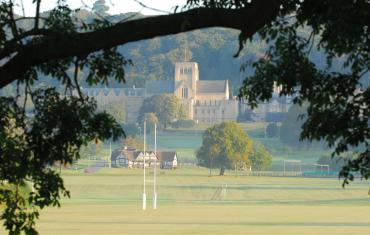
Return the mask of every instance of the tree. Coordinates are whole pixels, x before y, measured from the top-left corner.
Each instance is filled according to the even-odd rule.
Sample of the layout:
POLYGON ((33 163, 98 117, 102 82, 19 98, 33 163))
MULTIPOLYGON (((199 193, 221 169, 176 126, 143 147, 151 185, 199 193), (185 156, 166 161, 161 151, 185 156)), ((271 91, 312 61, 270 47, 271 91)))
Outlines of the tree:
POLYGON ((137 124, 139 123, 127 123, 129 124, 125 124, 123 128, 125 131, 126 137, 131 137, 135 138, 137 136, 141 134, 141 129, 139 125, 137 124))
POLYGON ((123 131, 113 117, 105 113, 96 112, 96 103, 88 98, 69 96, 61 96, 54 88, 43 89, 31 93, 34 110, 30 113, 26 113, 24 107, 18 105, 16 98, 0 97, 0 177, 1 181, 0 190, 0 199, 5 208, 2 212, 1 219, 5 220, 4 225, 10 234, 19 234, 23 231, 27 234, 37 234, 34 225, 34 219, 38 218, 39 214, 38 210, 48 206, 60 206, 60 197, 69 196, 69 192, 64 186, 63 180, 57 171, 51 167, 57 162, 66 165, 72 164, 76 160, 80 158, 80 148, 94 140, 112 138, 116 140, 123 135, 123 131), (31 181, 35 190, 25 195, 19 194, 19 188, 24 186, 31 181), (9 189, 9 185, 17 190, 9 189))
POLYGON ((155 113, 145 113, 144 115, 144 119, 146 122, 146 129, 147 133, 152 133, 150 132, 154 131, 155 125, 159 123, 158 119, 155 113))
MULTIPOLYGON (((353 159, 356 157, 356 153, 352 152, 348 152, 344 154, 342 154, 339 156, 334 156, 334 157, 329 154, 324 154, 317 160, 317 164, 324 165, 329 165, 329 169, 331 172, 336 171, 338 172, 339 171, 346 165, 348 161, 353 159)), ((320 169, 318 170, 327 170, 327 169, 320 166, 316 166, 320 169)))
MULTIPOLYGON (((334 150, 333 154, 338 155, 354 146, 363 145, 362 150, 344 166, 340 174, 346 183, 354 178, 352 172, 358 172, 367 179, 370 174, 370 129, 369 124, 370 108, 370 88, 361 82, 368 75, 370 56, 368 29, 370 6, 367 0, 348 1, 344 0, 239 0, 187 0, 187 6, 180 12, 167 15, 140 18, 112 23, 106 20, 96 20, 91 24, 75 22, 70 9, 63 0, 57 2, 57 6, 45 17, 40 15, 41 0, 34 1, 36 11, 32 28, 26 28, 20 23, 28 18, 13 15, 14 2, 2 0, 0 4, 0 89, 13 82, 25 87, 25 99, 32 93, 32 100, 45 91, 32 91, 31 86, 42 76, 59 80, 67 94, 72 94, 73 89, 77 90, 80 98, 59 98, 66 94, 51 95, 58 103, 52 105, 54 113, 49 117, 43 116, 49 109, 36 109, 36 117, 41 118, 45 126, 39 127, 46 134, 35 136, 25 124, 32 125, 33 121, 25 114, 24 109, 14 98, 1 98, 0 137, 2 166, 15 166, 8 168, 0 167, 0 178, 16 185, 23 184, 26 176, 38 181, 40 192, 36 193, 36 206, 58 205, 59 201, 59 190, 64 191, 62 180, 54 173, 44 169, 51 160, 71 161, 71 155, 76 159, 79 147, 97 136, 103 138, 118 137, 120 132, 111 116, 87 111, 87 107, 95 107, 81 96, 77 79, 79 70, 84 69, 88 72, 85 79, 88 84, 106 84, 109 76, 124 82, 124 66, 131 63, 116 51, 114 47, 130 42, 209 27, 225 27, 240 30, 238 56, 248 39, 256 35, 270 44, 267 53, 252 64, 255 73, 246 79, 239 94, 253 106, 271 98, 274 83, 282 87, 280 95, 292 95, 294 104, 309 103, 306 120, 303 125, 301 139, 314 140, 325 140, 334 150), (60 129, 51 129, 66 122, 48 122, 57 119, 56 115, 70 114, 72 110, 79 114, 87 114, 81 121, 80 129, 65 125, 67 130, 60 131, 58 148, 45 144, 50 133, 60 129), (326 63, 320 66, 311 62, 310 53, 315 46, 326 56, 326 63), (15 127, 21 134, 14 135, 8 131, 13 122, 9 120, 15 120, 15 127), (51 159, 49 154, 57 149, 58 159, 51 159), (72 67, 74 72, 72 77, 66 73, 72 67), (18 141, 21 147, 14 149, 12 145, 18 141), (21 157, 30 161, 13 162, 21 157), (302 33, 303 28, 309 29, 309 33, 302 33), (71 141, 63 137, 72 135, 71 141), (34 146, 43 146, 42 151, 34 146), (23 142, 31 139, 36 142, 23 142)), ((11 192, 1 194, 0 200, 7 205, 3 215, 7 229, 14 233, 33 232, 36 215, 24 216, 32 210, 11 210, 25 205, 11 192)), ((49 104, 55 101, 45 99, 49 104)))
POLYGON ((98 106, 98 110, 105 110, 106 112, 114 117, 116 121, 123 125, 124 121, 125 123, 126 115, 123 104, 120 102, 116 101, 112 101, 102 106, 98 106))
POLYGON ((97 139, 97 140, 92 141, 87 144, 86 146, 82 146, 80 149, 80 152, 81 158, 89 159, 93 159, 97 157, 101 152, 103 147, 103 145, 102 141, 101 141, 97 139))
POLYGON ((182 119, 178 120, 172 123, 171 124, 172 127, 177 129, 178 128, 191 128, 195 126, 196 122, 192 120, 185 120, 182 119))
POLYGON ((179 117, 181 107, 179 99, 175 95, 171 94, 159 94, 145 99, 142 106, 140 110, 139 121, 141 123, 143 122, 143 118, 145 115, 145 113, 153 113, 158 118, 158 122, 165 127, 179 117))
POLYGON ((251 155, 250 156, 250 165, 252 169, 252 170, 256 170, 259 171, 268 169, 271 165, 272 161, 272 157, 268 150, 264 147, 264 145, 258 142, 255 142, 253 146, 253 151, 251 155))
POLYGON ((308 144, 307 142, 300 141, 300 134, 302 130, 302 126, 304 122, 304 116, 306 116, 307 110, 306 111, 307 105, 302 106, 296 105, 292 105, 289 109, 284 119, 280 128, 281 132, 280 133, 280 138, 281 142, 291 147, 296 148, 301 148, 308 144))
POLYGON ((196 154, 197 159, 200 166, 210 167, 210 176, 212 168, 220 168, 220 172, 219 175, 224 175, 225 169, 233 167, 237 170, 238 165, 248 163, 249 161, 249 157, 252 151, 253 142, 239 125, 234 122, 227 122, 225 123, 217 124, 209 128, 203 133, 202 144, 196 154))
POLYGON ((269 123, 266 128, 266 133, 267 137, 277 137, 279 134, 279 128, 276 123, 269 123))
POLYGON ((136 137, 130 137, 132 136, 125 138, 123 141, 123 146, 124 146, 137 149, 139 150, 143 150, 144 145, 142 140, 136 137))

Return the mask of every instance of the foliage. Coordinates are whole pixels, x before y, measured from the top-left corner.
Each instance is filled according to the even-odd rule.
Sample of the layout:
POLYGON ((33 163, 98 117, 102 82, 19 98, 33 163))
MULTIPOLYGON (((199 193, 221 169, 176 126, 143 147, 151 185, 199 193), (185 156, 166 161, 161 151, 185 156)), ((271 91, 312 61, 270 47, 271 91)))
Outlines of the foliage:
POLYGON ((81 146, 80 150, 80 154, 81 158, 90 159, 95 159, 101 153, 103 146, 103 142, 97 139, 95 140, 90 142, 85 146, 81 146))
MULTIPOLYGON (((251 63, 255 73, 243 82, 243 86, 240 91, 240 96, 245 97, 252 106, 256 106, 258 102, 267 100, 272 97, 272 88, 274 83, 282 87, 281 95, 292 95, 294 104, 308 103, 307 116, 302 126, 301 139, 314 140, 325 140, 330 147, 334 148, 333 155, 339 155, 358 145, 364 145, 363 149, 354 160, 349 160, 340 173, 344 180, 343 186, 354 179, 353 172, 359 172, 366 180, 370 175, 370 119, 370 87, 364 87, 361 80, 368 75, 370 60, 369 33, 368 28, 370 5, 367 0, 348 1, 344 0, 317 1, 313 0, 287 0, 281 2, 279 12, 274 19, 259 32, 259 36, 264 40, 271 43, 265 56, 255 62, 251 63), (316 48, 324 54, 325 60, 320 66, 312 61, 312 48, 316 48), (308 33, 301 33, 304 28, 309 29, 308 33)), ((241 43, 248 37, 241 34, 241 43)))
MULTIPOLYGON (((349 1, 345 0, 261 0, 257 1, 209 0, 189 0, 184 12, 167 16, 149 17, 135 21, 135 28, 123 23, 114 24, 103 19, 94 19, 91 23, 80 22, 73 17, 74 13, 63 0, 57 1, 57 6, 44 17, 40 17, 40 0, 34 2, 36 6, 36 14, 28 28, 21 24, 27 17, 16 18, 13 12, 14 1, 0 1, 0 59, 1 87, 16 81, 25 87, 22 103, 26 103, 30 94, 35 104, 34 119, 26 115, 24 107, 20 106, 15 98, 1 98, 0 152, 2 161, 0 176, 16 186, 22 185, 26 175, 36 182, 36 193, 29 204, 39 207, 58 204, 60 192, 65 193, 62 180, 46 165, 57 159, 67 163, 77 156, 79 147, 97 137, 107 138, 123 134, 112 117, 106 114, 92 114, 96 107, 84 98, 79 90, 79 71, 86 71, 85 82, 90 85, 106 85, 111 77, 118 82, 125 81, 125 65, 132 64, 115 48, 118 44, 211 26, 231 27, 240 30, 238 55, 243 55, 241 51, 254 34, 268 46, 266 52, 252 57, 258 61, 245 64, 252 65, 253 74, 244 81, 239 94, 253 106, 272 97, 273 83, 282 87, 281 95, 291 95, 295 104, 308 103, 307 116, 303 124, 301 139, 326 141, 334 150, 333 155, 339 155, 354 147, 362 145, 357 155, 344 166, 340 174, 345 179, 344 183, 354 179, 353 172, 359 172, 366 180, 370 175, 370 108, 370 88, 362 82, 368 76, 370 60, 369 34, 368 29, 370 6, 368 0, 349 1), (49 90, 51 100, 40 92, 32 95, 32 87, 41 76, 54 79, 65 91, 62 97, 49 90), (315 64, 316 51, 326 56, 323 65, 315 64), (70 98, 74 90, 79 94, 79 98, 70 98), (160 27, 144 28, 157 22, 160 27), (59 119, 75 121, 68 125, 59 119), (72 66, 74 71, 72 75, 67 72, 72 66), (108 38, 113 33, 120 36, 108 38), (53 104, 45 109, 44 104, 53 104), (39 99, 48 101, 39 103, 39 99), (59 129, 62 124, 65 129, 59 129)), ((3 190, 1 199, 6 205, 3 215, 6 227, 15 234, 22 232, 35 233, 34 220, 38 214, 31 209, 25 211, 26 203, 18 197, 17 190, 13 192, 3 190)), ((176 60, 181 57, 181 49, 169 52, 172 58, 152 57, 146 71, 153 67, 158 67, 157 78, 176 60), (157 63, 167 64, 159 68, 157 63)), ((218 53, 220 49, 228 48, 222 37, 210 39, 201 33, 198 38, 208 42, 208 46, 216 49, 214 54, 208 55, 214 63, 223 62, 218 53)), ((164 127, 178 117, 178 113, 162 113, 151 109, 144 112, 155 112, 164 127)), ((152 49, 170 47, 175 44, 163 44, 153 41, 150 45, 152 49)), ((135 60, 141 51, 133 49, 129 55, 135 60)), ((174 38, 180 42, 184 41, 184 36, 174 38)), ((216 146, 212 153, 220 153, 216 146)), ((142 73, 132 78, 145 77, 142 73)), ((217 71, 208 72, 217 76, 217 71)), ((225 70, 225 78, 230 73, 225 70)), ((236 33, 228 35, 234 38, 236 33)), ((126 19, 129 25, 133 23, 126 19)))
POLYGON ((126 114, 124 109, 124 105, 120 102, 116 101, 112 101, 102 106, 97 105, 99 110, 104 110, 115 118, 115 120, 121 124, 122 124, 125 122, 126 114))
POLYGON ((281 142, 289 146, 290 147, 298 149, 305 147, 308 143, 304 141, 300 141, 300 135, 304 121, 303 119, 307 112, 306 109, 307 106, 292 105, 289 109, 284 119, 280 128, 280 138, 281 142))
POLYGON ((347 164, 348 160, 354 159, 354 153, 349 153, 351 152, 344 154, 343 154, 340 156, 332 156, 327 154, 323 154, 317 161, 317 164, 328 165, 329 165, 330 172, 331 171, 338 171, 338 172, 347 164))
POLYGON ((79 148, 95 139, 106 139, 112 137, 116 139, 123 136, 123 131, 113 117, 105 113, 96 113, 96 103, 89 99, 71 96, 61 96, 55 89, 49 88, 31 93, 34 109, 31 113, 26 114, 23 108, 18 105, 15 98, 0 97, 0 135, 0 177, 2 184, 14 185, 16 191, 4 188, 0 189, 0 201, 6 206, 1 216, 4 221, 4 226, 13 234, 19 234, 23 231, 28 234, 36 234, 35 225, 35 220, 39 215, 38 209, 42 209, 46 206, 60 206, 60 196, 69 196, 69 192, 65 189, 61 176, 51 167, 56 161, 65 164, 70 164, 80 156, 79 148), (19 194, 18 188, 24 186, 29 180, 33 183, 35 191, 23 196, 19 194))
POLYGON ((144 119, 146 122, 146 129, 147 133, 151 133, 153 131, 154 133, 155 125, 158 124, 159 124, 158 118, 155 113, 145 113, 144 115, 144 119))
POLYGON ((267 137, 275 137, 279 136, 279 128, 275 122, 273 123, 269 123, 266 128, 266 133, 267 137))
POLYGON ((249 158, 250 160, 250 165, 252 169, 252 170, 256 170, 259 171, 268 169, 271 165, 272 161, 272 157, 270 153, 265 147, 264 145, 258 142, 254 142, 253 149, 253 151, 249 158))
POLYGON ((143 150, 144 144, 143 145, 143 140, 138 138, 129 136, 130 137, 128 137, 123 140, 123 144, 124 148, 125 146, 127 147, 134 148, 139 150, 143 150))
MULTIPOLYGON (((4 221, 4 225, 10 234, 37 234, 35 227, 35 221, 39 215, 39 209, 49 206, 60 206, 60 197, 69 195, 69 191, 65 188, 62 177, 51 167, 57 162, 68 165, 80 157, 80 148, 92 141, 102 140, 112 138, 116 140, 124 135, 123 130, 111 115, 105 112, 98 112, 96 103, 92 100, 83 96, 79 86, 80 71, 86 70, 86 76, 82 78, 89 84, 108 84, 108 78, 114 77, 118 81, 125 81, 123 66, 129 63, 114 47, 91 53, 79 54, 71 57, 57 58, 44 62, 27 69, 25 73, 19 76, 13 74, 12 78, 18 81, 10 85, 17 88, 5 94, 13 97, 0 97, 0 181, 8 187, 1 187, 0 194, 0 202, 4 207, 0 218, 4 221), (55 88, 43 89, 34 89, 40 85, 39 79, 43 77, 52 77, 63 93, 59 93, 55 88), (32 182, 34 191, 22 196, 18 190, 28 182, 32 182)), ((74 12, 67 5, 64 0, 60 0, 54 9, 41 17, 39 10, 41 1, 33 1, 36 5, 36 16, 32 19, 33 26, 23 23, 28 17, 16 17, 13 13, 14 1, 0 1, 0 57, 2 61, 9 62, 11 54, 23 54, 17 50, 24 45, 38 45, 67 34, 73 34, 101 29, 110 25, 97 20, 90 23, 76 23, 73 16, 74 12)), ((34 60, 30 58, 22 64, 27 63, 34 60)), ((31 56, 40 53, 38 51, 30 54, 31 56)), ((3 85, 5 77, 0 80, 3 85)), ((17 69, 7 71, 17 72, 17 69)))
POLYGON ((249 163, 249 158, 251 154, 252 150, 253 142, 244 131, 237 123, 233 122, 227 122, 225 123, 217 124, 207 129, 203 134, 202 146, 198 150, 196 154, 197 159, 199 165, 211 168, 220 168, 220 175, 223 175, 225 168, 229 168, 237 164, 244 163, 249 163))
POLYGON ((152 113, 156 115, 159 123, 165 127, 179 117, 181 107, 179 99, 175 95, 171 94, 159 94, 145 99, 141 108, 140 107, 139 123, 143 123, 143 118, 145 113, 152 113))
POLYGON ((192 120, 185 120, 181 119, 171 123, 171 126, 174 128, 191 128, 195 126, 193 125, 197 124, 192 120))
POLYGON ((139 123, 128 123, 123 126, 123 128, 125 131, 125 133, 127 137, 131 137, 135 138, 137 136, 141 134, 141 129, 139 125, 137 124, 139 123))

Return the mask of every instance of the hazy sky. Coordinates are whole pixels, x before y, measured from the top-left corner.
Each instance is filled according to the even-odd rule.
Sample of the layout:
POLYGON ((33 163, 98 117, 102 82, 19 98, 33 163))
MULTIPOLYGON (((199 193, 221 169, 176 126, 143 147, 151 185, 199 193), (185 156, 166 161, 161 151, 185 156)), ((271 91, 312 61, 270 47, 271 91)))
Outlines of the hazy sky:
MULTIPOLYGON (((127 12, 140 12, 143 14, 165 14, 162 12, 148 9, 140 5, 138 1, 132 0, 105 0, 107 5, 110 7, 109 14, 117 14, 127 12)), ((149 7, 161 10, 162 11, 173 12, 173 7, 177 5, 183 5, 187 0, 141 0, 139 1, 149 7)), ((91 8, 96 0, 66 0, 72 9, 79 8, 87 8, 83 6, 86 5, 91 8)), ((35 14, 35 4, 32 4, 32 0, 23 0, 25 11, 27 16, 31 16, 35 14)), ((43 0, 41 3, 41 11, 49 10, 55 6, 57 0, 43 0)), ((23 14, 20 6, 21 0, 15 0, 15 3, 19 6, 15 9, 17 14, 23 14)))

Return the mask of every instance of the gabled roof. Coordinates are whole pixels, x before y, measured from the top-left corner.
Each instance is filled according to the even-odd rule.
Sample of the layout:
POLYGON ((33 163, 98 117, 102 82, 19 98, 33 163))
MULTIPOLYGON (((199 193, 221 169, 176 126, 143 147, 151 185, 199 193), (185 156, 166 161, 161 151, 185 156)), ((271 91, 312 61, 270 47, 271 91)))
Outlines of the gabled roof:
POLYGON ((113 160, 113 161, 117 159, 117 157, 121 154, 122 150, 118 149, 114 150, 113 150, 111 154, 111 160, 113 160))
POLYGON ((118 156, 122 155, 126 157, 127 157, 128 160, 132 161, 136 160, 136 159, 140 154, 142 152, 135 149, 126 149, 120 150, 122 149, 117 149, 113 151, 112 150, 111 159, 112 161, 116 160, 118 156))
POLYGON ((116 95, 116 96, 124 94, 124 90, 121 88, 82 88, 81 90, 85 95, 90 96, 97 96, 101 94, 105 96, 109 95, 110 94, 116 95))
POLYGON ((174 160, 176 156, 176 152, 168 151, 159 151, 158 150, 157 155, 158 160, 163 161, 172 161, 174 160))
POLYGON ((145 86, 147 95, 148 94, 152 94, 169 93, 173 93, 174 91, 174 81, 172 80, 158 80, 156 81, 146 81, 145 86))
POLYGON ((136 150, 123 150, 122 152, 124 156, 126 156, 128 160, 133 161, 137 159, 137 157, 143 152, 136 150))
POLYGON ((197 83, 197 93, 223 93, 227 91, 228 87, 228 81, 226 80, 198 80, 197 83))

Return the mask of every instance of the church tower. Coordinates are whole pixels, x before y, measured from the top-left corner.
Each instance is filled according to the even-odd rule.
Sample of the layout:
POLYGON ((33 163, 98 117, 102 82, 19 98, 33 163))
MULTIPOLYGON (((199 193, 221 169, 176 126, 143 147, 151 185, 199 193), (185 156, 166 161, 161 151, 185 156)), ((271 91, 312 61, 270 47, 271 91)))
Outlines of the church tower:
POLYGON ((191 99, 196 100, 196 88, 197 82, 199 79, 199 75, 198 64, 195 62, 177 62, 175 65, 175 95, 181 100, 189 100, 191 99))
POLYGON ((188 119, 193 119, 193 106, 196 100, 197 81, 199 80, 199 76, 198 63, 189 61, 190 57, 190 52, 188 49, 187 44, 184 49, 184 61, 175 63, 175 87, 174 92, 175 96, 181 100, 183 106, 186 110, 188 119))

